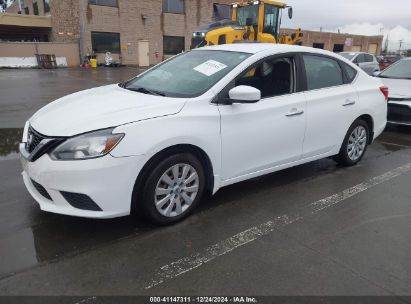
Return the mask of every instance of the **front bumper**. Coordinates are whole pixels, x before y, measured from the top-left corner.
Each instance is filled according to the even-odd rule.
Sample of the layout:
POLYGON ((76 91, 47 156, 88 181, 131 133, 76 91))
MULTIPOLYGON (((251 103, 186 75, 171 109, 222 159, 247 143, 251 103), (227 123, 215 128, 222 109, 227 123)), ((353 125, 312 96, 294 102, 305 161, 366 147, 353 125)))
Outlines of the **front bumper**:
POLYGON ((407 104, 403 103, 399 103, 389 102, 388 105, 388 122, 389 124, 398 125, 406 125, 411 126, 411 106, 407 104))
MULTIPOLYGON (((56 213, 74 216, 93 218, 110 218, 128 215, 130 212, 132 193, 137 176, 143 166, 143 159, 139 156, 116 158, 110 155, 95 159, 71 161, 54 161, 46 154, 32 163, 21 156, 21 161, 23 168, 22 176, 27 189, 40 206, 41 210, 56 213), (74 207, 73 203, 69 203, 67 193, 78 194, 91 199, 98 207, 93 210, 87 210, 74 207)), ((24 143, 19 148, 24 151, 24 143)))

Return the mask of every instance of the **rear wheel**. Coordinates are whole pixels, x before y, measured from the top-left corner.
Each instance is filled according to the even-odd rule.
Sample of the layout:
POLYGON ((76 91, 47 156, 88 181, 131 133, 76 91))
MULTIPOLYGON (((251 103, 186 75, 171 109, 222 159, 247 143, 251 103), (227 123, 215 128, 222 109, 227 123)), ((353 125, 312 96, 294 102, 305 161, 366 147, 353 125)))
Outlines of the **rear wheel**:
POLYGON ((351 166, 357 164, 363 157, 367 149, 370 134, 368 124, 364 121, 358 118, 351 126, 347 133, 342 146, 339 153, 335 158, 335 159, 339 164, 347 166, 351 166))
POLYGON ((141 189, 141 201, 136 203, 142 205, 140 206, 146 217, 152 222, 159 225, 168 225, 180 221, 191 213, 199 203, 204 192, 205 178, 204 170, 199 160, 193 155, 185 153, 170 156, 162 161, 149 173, 145 183, 141 189))

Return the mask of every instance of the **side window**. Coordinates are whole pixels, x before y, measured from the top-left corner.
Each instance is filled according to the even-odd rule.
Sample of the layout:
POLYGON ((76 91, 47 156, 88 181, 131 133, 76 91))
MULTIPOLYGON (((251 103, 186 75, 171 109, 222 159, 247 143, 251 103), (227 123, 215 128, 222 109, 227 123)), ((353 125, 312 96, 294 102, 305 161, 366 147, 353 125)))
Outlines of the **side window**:
POLYGON ((235 81, 235 86, 243 85, 255 87, 261 91, 262 98, 278 96, 295 92, 294 60, 291 58, 276 58, 272 59, 268 59, 249 69, 239 78, 235 81))
POLYGON ((365 62, 365 58, 364 54, 360 54, 356 57, 355 62, 356 63, 363 63, 365 62))
POLYGON ((365 62, 373 62, 374 60, 373 56, 369 54, 364 54, 365 58, 365 62))
POLYGON ((355 78, 357 74, 357 70, 356 70, 347 64, 340 62, 346 74, 347 78, 346 81, 347 79, 346 83, 351 83, 355 78))
POLYGON ((307 82, 307 89, 312 90, 330 87, 344 84, 342 71, 337 61, 333 59, 320 56, 310 55, 304 55, 304 64, 306 72, 307 82))

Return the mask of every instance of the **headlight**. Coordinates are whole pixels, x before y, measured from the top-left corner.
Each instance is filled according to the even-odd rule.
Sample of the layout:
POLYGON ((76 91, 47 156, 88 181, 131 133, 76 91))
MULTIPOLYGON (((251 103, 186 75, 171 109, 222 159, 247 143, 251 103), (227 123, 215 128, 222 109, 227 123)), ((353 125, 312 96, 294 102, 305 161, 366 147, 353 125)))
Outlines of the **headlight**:
POLYGON ((113 128, 109 129, 106 129, 85 134, 68 139, 54 149, 50 154, 51 158, 55 160, 80 160, 101 157, 109 153, 121 140, 124 136, 124 134, 112 134, 113 128))

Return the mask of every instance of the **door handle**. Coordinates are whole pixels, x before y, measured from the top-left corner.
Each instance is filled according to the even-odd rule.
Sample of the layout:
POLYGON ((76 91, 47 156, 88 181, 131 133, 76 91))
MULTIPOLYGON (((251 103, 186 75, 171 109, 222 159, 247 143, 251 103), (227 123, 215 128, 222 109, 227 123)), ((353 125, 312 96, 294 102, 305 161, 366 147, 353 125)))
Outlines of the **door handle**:
POLYGON ((292 109, 289 113, 284 116, 289 117, 301 115, 305 112, 303 110, 299 110, 294 108, 295 109, 292 109))
POLYGON ((355 105, 356 101, 355 100, 351 100, 347 99, 343 105, 344 106, 348 106, 355 105))

